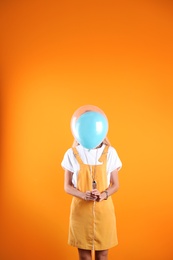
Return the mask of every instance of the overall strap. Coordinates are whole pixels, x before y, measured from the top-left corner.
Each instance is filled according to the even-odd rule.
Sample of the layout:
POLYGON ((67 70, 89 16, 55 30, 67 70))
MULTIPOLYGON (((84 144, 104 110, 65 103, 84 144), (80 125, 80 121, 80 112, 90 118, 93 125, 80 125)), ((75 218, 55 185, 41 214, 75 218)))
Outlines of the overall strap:
POLYGON ((74 147, 72 147, 73 152, 75 157, 79 164, 83 164, 83 161, 82 161, 76 148, 74 147))
POLYGON ((107 155, 109 147, 110 146, 106 145, 100 157, 99 161, 102 162, 106 161, 107 157, 107 155))

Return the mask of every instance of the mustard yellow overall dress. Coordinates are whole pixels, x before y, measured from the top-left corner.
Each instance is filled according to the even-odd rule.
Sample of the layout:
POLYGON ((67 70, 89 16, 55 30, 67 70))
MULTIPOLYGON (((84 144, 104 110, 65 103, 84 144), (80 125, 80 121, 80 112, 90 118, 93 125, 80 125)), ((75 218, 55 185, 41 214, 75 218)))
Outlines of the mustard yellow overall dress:
MULTIPOLYGON (((71 205, 69 231, 68 244, 76 247, 81 249, 94 250, 105 250, 110 248, 118 244, 116 226, 116 219, 114 211, 114 207, 111 196, 106 200, 100 202, 94 201, 86 201, 77 197, 73 197, 71 205)), ((80 165, 80 170, 78 174, 77 185, 77 189, 83 192, 90 191, 92 190, 92 181, 93 181, 89 165, 83 163, 80 157, 76 148, 72 148, 75 156, 77 160, 80 165)), ((107 158, 108 146, 105 146, 104 150, 99 160, 104 164, 92 166, 92 171, 96 169, 95 179, 97 183, 97 189, 101 192, 105 190, 108 187, 107 182, 106 166, 107 158)))

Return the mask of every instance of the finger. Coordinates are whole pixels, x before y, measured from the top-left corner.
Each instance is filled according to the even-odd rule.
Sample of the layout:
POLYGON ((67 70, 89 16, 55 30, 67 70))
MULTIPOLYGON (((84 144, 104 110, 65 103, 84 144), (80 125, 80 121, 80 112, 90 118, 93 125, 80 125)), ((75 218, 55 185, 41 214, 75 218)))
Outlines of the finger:
POLYGON ((93 194, 91 195, 93 196, 100 196, 100 192, 98 192, 93 194))
POLYGON ((96 189, 94 190, 92 190, 91 193, 94 194, 100 194, 100 192, 96 189))

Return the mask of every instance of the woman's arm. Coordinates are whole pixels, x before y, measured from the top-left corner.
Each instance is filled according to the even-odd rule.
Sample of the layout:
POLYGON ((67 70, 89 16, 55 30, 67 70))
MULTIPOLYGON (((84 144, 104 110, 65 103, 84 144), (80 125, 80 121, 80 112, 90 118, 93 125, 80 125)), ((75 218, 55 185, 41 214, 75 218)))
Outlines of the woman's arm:
MULTIPOLYGON (((96 189, 92 191, 86 191, 85 193, 80 191, 73 186, 72 179, 73 174, 71 171, 67 170, 65 170, 64 179, 64 189, 66 192, 67 193, 73 196, 86 200, 95 200, 99 197, 98 201, 102 201, 102 200, 106 199, 107 195, 106 192, 102 192, 101 195, 96 189)), ((110 196, 114 193, 119 189, 118 171, 117 169, 112 172, 111 171, 110 182, 110 186, 106 189, 108 193, 108 196, 110 196)))
POLYGON ((97 197, 92 195, 91 191, 82 192, 77 189, 73 186, 72 179, 73 173, 71 171, 67 170, 65 170, 64 179, 64 189, 66 192, 67 193, 73 196, 86 200, 96 200, 97 197))
POLYGON ((85 195, 85 194, 74 187, 72 181, 73 172, 70 171, 65 169, 64 178, 64 188, 65 192, 71 195, 75 196, 79 198, 84 199, 85 195))

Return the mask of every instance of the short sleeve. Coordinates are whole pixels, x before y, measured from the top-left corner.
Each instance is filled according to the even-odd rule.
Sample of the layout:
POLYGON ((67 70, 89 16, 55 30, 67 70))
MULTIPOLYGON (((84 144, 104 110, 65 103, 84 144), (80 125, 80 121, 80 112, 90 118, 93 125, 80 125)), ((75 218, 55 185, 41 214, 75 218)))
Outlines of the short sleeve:
POLYGON ((78 171, 79 167, 79 166, 76 159, 75 158, 73 152, 73 151, 71 148, 67 150, 64 155, 63 159, 61 163, 62 168, 66 169, 74 173, 74 172, 78 171))
POLYGON ((70 149, 68 149, 65 153, 63 159, 61 163, 61 165, 63 168, 68 170, 72 172, 75 171, 73 169, 73 165, 71 159, 70 153, 70 149))
POLYGON ((110 173, 116 169, 119 171, 121 169, 122 165, 122 163, 115 148, 110 146, 109 148, 108 155, 108 161, 107 168, 107 172, 110 173))

